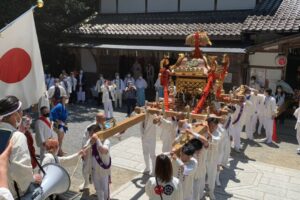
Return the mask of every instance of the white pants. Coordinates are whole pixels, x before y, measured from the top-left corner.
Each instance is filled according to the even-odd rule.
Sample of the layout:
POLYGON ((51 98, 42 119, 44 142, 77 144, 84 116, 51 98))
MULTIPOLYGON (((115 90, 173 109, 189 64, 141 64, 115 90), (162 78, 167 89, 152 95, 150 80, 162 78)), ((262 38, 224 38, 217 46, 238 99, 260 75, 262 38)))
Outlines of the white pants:
POLYGON ((227 166, 229 157, 230 157, 231 147, 230 137, 229 136, 227 132, 223 133, 225 134, 221 146, 222 144, 220 155, 219 160, 219 164, 223 166, 227 166))
POLYGON ((155 165, 156 157, 155 153, 156 143, 155 139, 151 141, 142 138, 142 142, 143 154, 146 167, 145 171, 150 171, 150 158, 152 162, 152 172, 156 171, 155 170, 155 165))
POLYGON ((216 151, 211 154, 211 156, 210 158, 208 154, 208 159, 206 164, 207 176, 207 182, 209 190, 210 193, 214 193, 216 178, 217 174, 218 158, 217 149, 216 149, 212 151, 216 151))
MULTIPOLYGON (((162 141, 163 145, 162 143, 162 152, 171 152, 172 148, 172 144, 171 139, 169 143, 169 141, 163 142, 165 141, 162 141)), ((172 141, 174 141, 173 139, 172 141)))
POLYGON ((78 92, 77 93, 77 101, 80 101, 85 102, 85 92, 81 91, 80 91, 78 92))
POLYGON ((263 124, 263 116, 261 114, 255 113, 252 117, 251 121, 252 133, 255 133, 256 129, 256 126, 258 122, 258 132, 260 135, 263 124))
POLYGON ((114 101, 115 105, 115 107, 116 109, 119 103, 119 108, 123 107, 122 106, 122 92, 116 92, 115 95, 115 103, 114 101))
POLYGON ((98 200, 108 200, 109 198, 109 176, 100 176, 93 173, 93 181, 97 196, 98 200))
POLYGON ((89 180, 91 173, 91 172, 92 171, 88 170, 92 168, 88 165, 91 165, 87 162, 89 161, 82 161, 82 175, 84 180, 83 184, 85 189, 89 184, 90 180, 89 180))
POLYGON ((266 118, 265 116, 263 124, 266 131, 266 140, 267 138, 266 142, 268 143, 271 143, 272 142, 273 128, 273 119, 271 118, 266 118))
POLYGON ((248 139, 253 140, 253 132, 254 134, 253 127, 253 123, 252 121, 254 117, 254 115, 252 116, 250 116, 248 120, 247 118, 245 125, 245 129, 247 136, 248 139))
POLYGON ((106 118, 112 118, 113 116, 113 109, 112 102, 110 99, 109 101, 103 102, 105 114, 106 118))
POLYGON ((202 198, 203 198, 204 194, 205 184, 205 177, 206 171, 207 170, 203 171, 203 176, 200 177, 196 179, 194 179, 193 188, 193 198, 194 200, 198 200, 202 198))
POLYGON ((297 129, 297 139, 299 146, 300 149, 300 124, 297 129))
POLYGON ((240 140, 241 126, 239 122, 237 124, 233 125, 231 130, 231 134, 233 138, 234 148, 236 149, 240 149, 240 140))

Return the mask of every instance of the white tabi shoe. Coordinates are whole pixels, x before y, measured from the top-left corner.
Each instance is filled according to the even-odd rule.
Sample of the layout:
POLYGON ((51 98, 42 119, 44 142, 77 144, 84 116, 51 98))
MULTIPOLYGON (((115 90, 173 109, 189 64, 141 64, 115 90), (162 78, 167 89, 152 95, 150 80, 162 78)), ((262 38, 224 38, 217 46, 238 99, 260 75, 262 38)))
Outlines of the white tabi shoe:
POLYGON ((83 183, 79 186, 79 190, 82 191, 86 189, 89 189, 89 185, 84 183, 83 183))

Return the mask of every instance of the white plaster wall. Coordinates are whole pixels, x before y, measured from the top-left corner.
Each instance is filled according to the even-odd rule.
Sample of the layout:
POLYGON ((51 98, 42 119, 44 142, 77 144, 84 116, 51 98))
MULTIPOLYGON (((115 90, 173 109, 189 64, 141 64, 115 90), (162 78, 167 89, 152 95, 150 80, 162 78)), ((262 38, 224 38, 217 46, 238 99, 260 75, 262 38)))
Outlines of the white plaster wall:
POLYGON ((249 55, 249 65, 252 66, 260 66, 273 67, 277 67, 278 65, 276 63, 276 58, 278 55, 278 53, 272 53, 256 52, 256 53, 249 55))
POLYGON ((144 13, 145 11, 145 0, 119 0, 118 3, 118 12, 121 13, 144 13))
POLYGON ((101 13, 116 13, 116 0, 101 0, 101 13))
POLYGON ((178 0, 148 0, 148 12, 177 12, 178 6, 178 0))
POLYGON ((89 50, 85 49, 81 49, 81 69, 82 67, 83 71, 88 72, 97 72, 97 66, 93 56, 92 55, 89 50))
POLYGON ((255 7, 256 1, 257 0, 218 0, 217 6, 217 10, 230 10, 247 9, 253 9, 255 7))
POLYGON ((214 0, 181 0, 180 5, 180 11, 201 11, 214 10, 214 0))

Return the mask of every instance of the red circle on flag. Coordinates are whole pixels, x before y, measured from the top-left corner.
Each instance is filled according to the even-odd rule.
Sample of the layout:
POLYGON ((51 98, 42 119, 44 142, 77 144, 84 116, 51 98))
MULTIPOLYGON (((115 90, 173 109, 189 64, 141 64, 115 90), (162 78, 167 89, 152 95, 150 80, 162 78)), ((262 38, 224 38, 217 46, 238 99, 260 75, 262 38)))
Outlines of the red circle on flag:
POLYGON ((31 69, 32 65, 32 63, 29 55, 24 49, 18 48, 13 48, 6 52, 0 59, 0 80, 1 80, 6 83, 16 83, 23 80, 29 73, 31 69))

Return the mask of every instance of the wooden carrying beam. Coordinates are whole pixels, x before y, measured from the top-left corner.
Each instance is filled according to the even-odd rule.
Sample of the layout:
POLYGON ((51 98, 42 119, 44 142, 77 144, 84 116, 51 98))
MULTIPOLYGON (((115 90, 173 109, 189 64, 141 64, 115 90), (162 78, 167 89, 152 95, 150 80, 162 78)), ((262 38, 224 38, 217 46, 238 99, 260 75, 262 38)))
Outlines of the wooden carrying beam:
POLYGON ((101 141, 103 141, 108 138, 118 133, 122 132, 131 127, 145 120, 145 113, 141 113, 126 119, 116 124, 117 125, 106 130, 100 131, 96 133, 101 141))
MULTIPOLYGON (((206 120, 207 116, 206 114, 191 114, 190 112, 190 115, 191 119, 206 120)), ((155 114, 159 115, 162 114, 162 110, 161 109, 153 108, 147 108, 147 111, 151 114, 155 114)), ((179 115, 185 112, 169 111, 165 111, 166 118, 167 117, 171 117, 179 115)), ((140 113, 143 112, 144 109, 140 107, 136 107, 135 110, 136 113, 140 113)))

